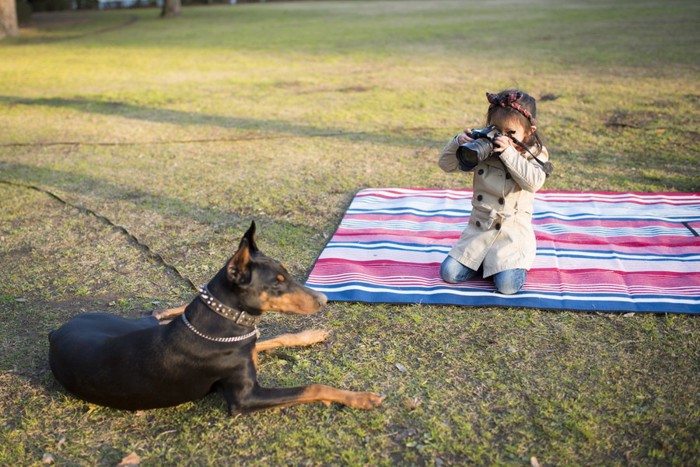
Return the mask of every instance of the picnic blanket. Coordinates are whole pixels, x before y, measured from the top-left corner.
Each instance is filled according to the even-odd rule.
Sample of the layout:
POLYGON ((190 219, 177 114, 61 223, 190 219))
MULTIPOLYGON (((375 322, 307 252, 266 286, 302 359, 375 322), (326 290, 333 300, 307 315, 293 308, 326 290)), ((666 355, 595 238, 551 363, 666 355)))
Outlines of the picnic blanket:
POLYGON ((497 293, 491 280, 478 278, 459 285, 446 284, 439 276, 439 266, 467 224, 471 208, 471 190, 367 189, 357 193, 337 229, 317 260, 306 282, 308 286, 325 294, 334 301, 443 304, 477 306, 496 306, 593 311, 700 313, 700 193, 627 193, 543 191, 536 195, 533 220, 538 246, 536 259, 521 292, 508 296, 497 293))

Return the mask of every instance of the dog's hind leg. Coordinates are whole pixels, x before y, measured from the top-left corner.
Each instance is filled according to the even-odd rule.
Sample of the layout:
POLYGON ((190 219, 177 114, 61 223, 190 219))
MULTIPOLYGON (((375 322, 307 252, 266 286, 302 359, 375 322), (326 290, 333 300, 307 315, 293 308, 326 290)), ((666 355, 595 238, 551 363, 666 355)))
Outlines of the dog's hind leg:
POLYGON ((157 310, 152 313, 152 316, 156 318, 159 321, 165 321, 170 320, 179 316, 185 311, 187 305, 183 305, 179 307, 162 310, 157 310))

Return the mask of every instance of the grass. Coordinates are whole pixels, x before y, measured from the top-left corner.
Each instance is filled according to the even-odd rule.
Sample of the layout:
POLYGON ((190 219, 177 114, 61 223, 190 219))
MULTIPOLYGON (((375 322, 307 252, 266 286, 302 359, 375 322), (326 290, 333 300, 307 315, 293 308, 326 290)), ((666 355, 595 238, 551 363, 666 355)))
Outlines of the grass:
POLYGON ((87 209, 124 228, 196 284, 209 279, 231 253, 252 218, 259 224, 259 245, 304 279, 356 190, 366 187, 469 187, 469 178, 441 173, 435 162, 440 149, 458 130, 484 122, 486 92, 518 85, 539 98, 539 118, 556 168, 545 189, 632 191, 700 191, 699 136, 700 7, 693 1, 504 1, 405 1, 295 2, 185 8, 181 19, 161 20, 154 9, 36 15, 20 37, 0 42, 0 336, 0 465, 38 465, 47 452, 60 464, 112 465, 134 451, 145 464, 527 464, 534 455, 541 464, 696 464, 700 449, 700 326, 693 316, 654 314, 628 316, 519 309, 333 303, 315 317, 266 316, 264 335, 320 327, 333 331, 330 342, 307 349, 278 350, 261 358, 260 380, 267 385, 284 386, 319 382, 349 389, 378 391, 386 396, 384 407, 370 413, 313 404, 229 419, 216 395, 171 409, 128 413, 85 404, 64 393, 47 368, 47 333, 80 311, 104 310, 128 316, 187 301, 193 295, 187 283, 115 227, 88 213, 87 209), (65 203, 27 185, 54 193, 65 203))

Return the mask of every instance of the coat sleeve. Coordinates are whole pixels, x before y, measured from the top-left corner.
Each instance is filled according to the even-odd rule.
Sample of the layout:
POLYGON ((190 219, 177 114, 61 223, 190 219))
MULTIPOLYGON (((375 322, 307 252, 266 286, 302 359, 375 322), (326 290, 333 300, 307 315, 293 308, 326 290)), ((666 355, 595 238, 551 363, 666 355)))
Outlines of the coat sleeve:
MULTIPOLYGON (((546 179, 546 175, 541 165, 531 157, 527 155, 522 155, 516 151, 514 147, 510 147, 500 154, 500 159, 507 169, 515 181, 523 190, 534 193, 542 187, 546 179)), ((541 152, 537 158, 544 162, 549 159, 547 150, 543 147, 541 152)))
POLYGON ((439 159, 438 164, 441 169, 446 172, 454 172, 459 170, 459 162, 456 156, 456 152, 459 145, 457 141, 457 137, 452 138, 443 149, 439 159))
POLYGON ((455 172, 460 170, 467 172, 473 170, 476 164, 473 165, 465 161, 460 161, 457 155, 457 149, 459 148, 459 144, 457 140, 457 135, 452 140, 451 139, 443 149, 438 162, 439 167, 443 169, 446 172, 455 172))

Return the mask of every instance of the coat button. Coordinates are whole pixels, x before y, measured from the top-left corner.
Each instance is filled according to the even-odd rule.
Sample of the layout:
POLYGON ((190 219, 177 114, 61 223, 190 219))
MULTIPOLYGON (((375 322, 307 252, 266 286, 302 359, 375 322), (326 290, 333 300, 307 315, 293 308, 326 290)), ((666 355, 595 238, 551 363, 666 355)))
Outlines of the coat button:
POLYGON ((483 197, 480 193, 477 197, 478 202, 479 201, 482 201, 483 199, 483 197))
POLYGON ((501 228, 501 224, 499 223, 498 223, 495 225, 495 229, 498 230, 502 229, 501 228))
POLYGON ((481 222, 480 221, 476 221, 476 226, 479 227, 481 226, 481 222))
POLYGON ((504 178, 509 179, 511 178, 511 177, 510 173, 506 173, 506 177, 504 178))
POLYGON ((499 201, 499 204, 503 205, 504 203, 504 198, 500 197, 502 198, 499 198, 498 203, 499 201))
POLYGON ((484 171, 484 169, 480 169, 478 172, 479 175, 483 175, 484 171))

